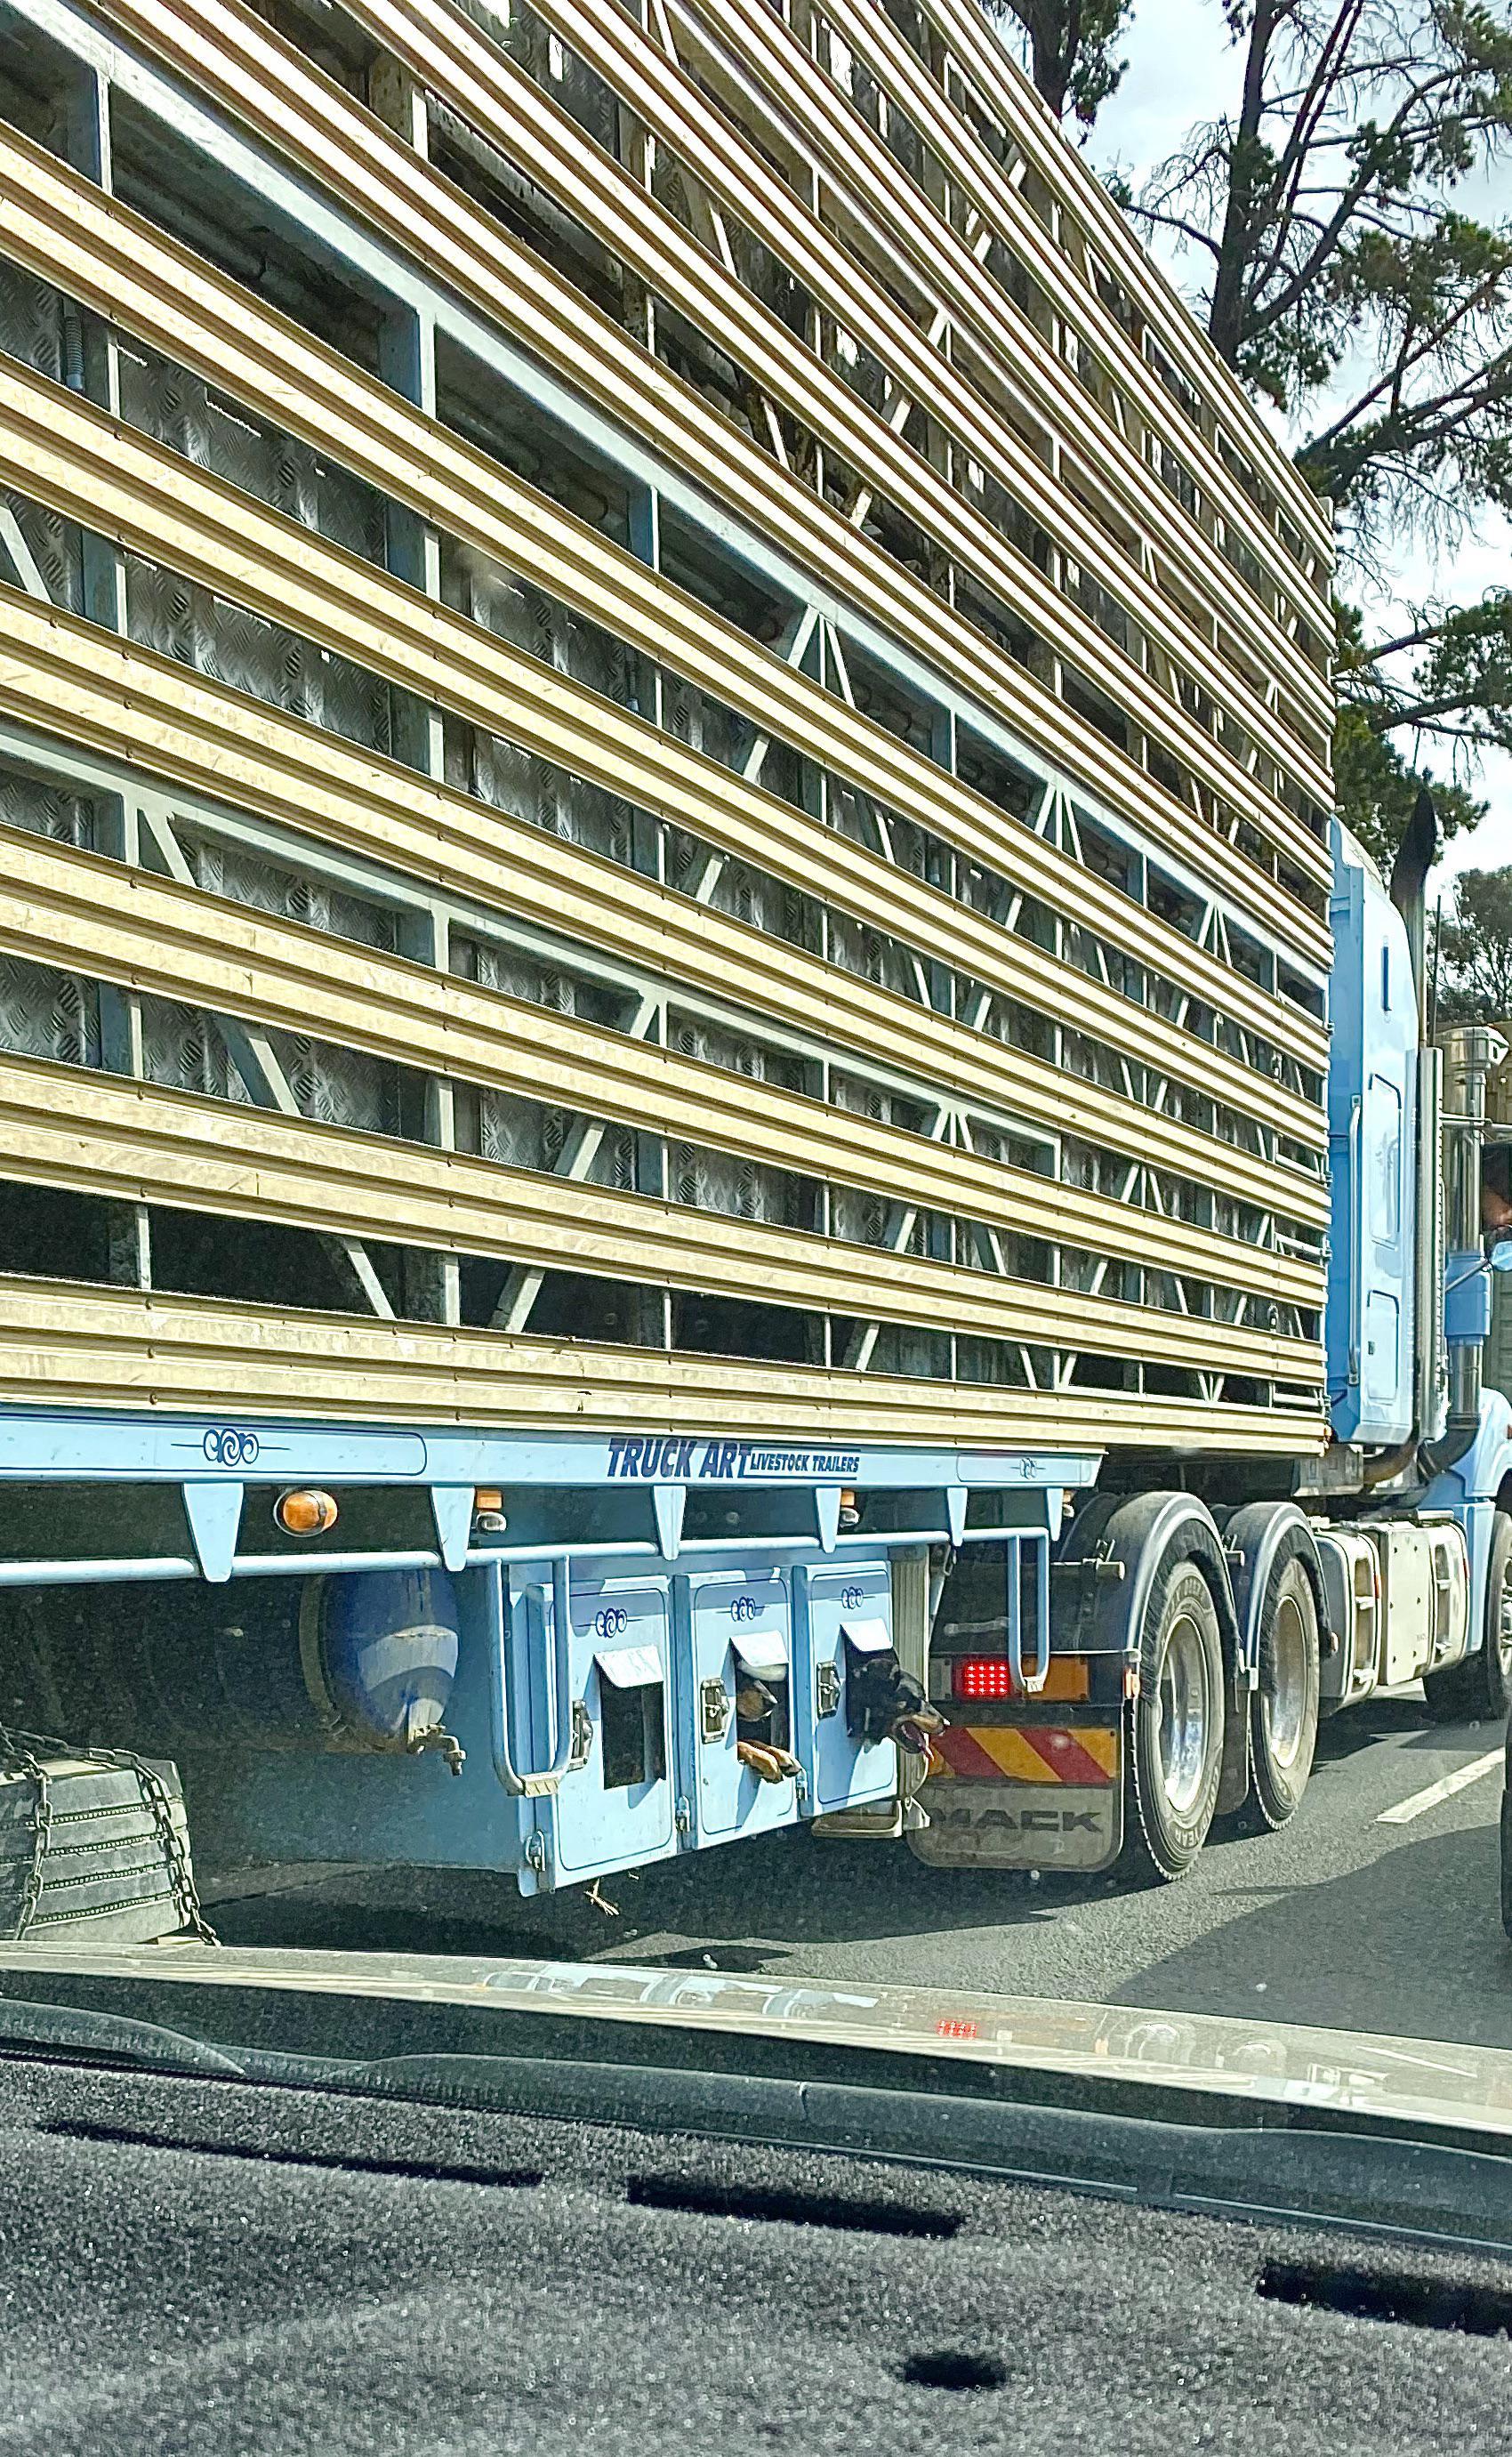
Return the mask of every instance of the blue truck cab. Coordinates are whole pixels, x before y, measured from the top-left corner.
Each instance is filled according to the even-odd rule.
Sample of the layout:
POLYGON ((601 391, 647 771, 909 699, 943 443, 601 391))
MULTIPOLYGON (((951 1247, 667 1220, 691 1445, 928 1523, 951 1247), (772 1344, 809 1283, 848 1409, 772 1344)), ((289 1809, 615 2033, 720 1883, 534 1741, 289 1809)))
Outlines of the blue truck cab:
MULTIPOLYGON (((1491 1323, 1492 1256, 1481 1230, 1480 1186, 1487 1071, 1502 1050, 1496 1037, 1479 1026, 1445 1033, 1440 1049, 1424 1044, 1419 964, 1409 923, 1369 856, 1336 821, 1331 1062, 1328 1086, 1332 1209, 1326 1332, 1330 1412, 1335 1438, 1367 1454, 1368 1489, 1399 1510, 1445 1515, 1463 1534, 1469 1566, 1465 1656, 1447 1683, 1447 1697, 1501 1711, 1506 1683, 1486 1652, 1488 1627, 1501 1628, 1501 1599, 1488 1590, 1497 1518, 1512 1463, 1507 1399, 1483 1385, 1480 1364, 1491 1323), (1480 1679, 1465 1671, 1481 1656, 1480 1679)), ((1410 912, 1413 892, 1394 884, 1410 912)))

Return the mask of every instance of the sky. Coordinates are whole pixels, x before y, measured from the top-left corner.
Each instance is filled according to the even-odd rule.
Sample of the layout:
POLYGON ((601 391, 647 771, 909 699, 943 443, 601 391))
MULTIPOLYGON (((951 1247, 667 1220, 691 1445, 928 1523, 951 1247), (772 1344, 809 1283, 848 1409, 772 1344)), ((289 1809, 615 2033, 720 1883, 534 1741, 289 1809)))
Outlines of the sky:
MULTIPOLYGON (((1086 150, 1100 171, 1116 164, 1138 187, 1142 175, 1173 152, 1193 122, 1228 109, 1235 91, 1236 66, 1216 0, 1136 0, 1125 48, 1129 68, 1117 92, 1101 112, 1086 150)), ((1448 568, 1437 568, 1420 550, 1404 553, 1393 577, 1408 598, 1439 597, 1457 603, 1471 602, 1493 585, 1512 580, 1512 530, 1499 519, 1487 524, 1485 534, 1459 542, 1448 568)), ((1479 829, 1451 845, 1434 884, 1445 894, 1459 870, 1512 864, 1512 758, 1496 754, 1461 779, 1491 808, 1479 829)), ((1497 217, 1512 210, 1512 171, 1505 170, 1473 196, 1465 191, 1467 209, 1497 217)), ((1169 256, 1164 260, 1179 287, 1194 286, 1201 271, 1194 258, 1169 256)), ((1425 748, 1420 762, 1446 776, 1452 772, 1446 747, 1425 748)), ((1397 745, 1411 759, 1412 742, 1402 737, 1397 745)))

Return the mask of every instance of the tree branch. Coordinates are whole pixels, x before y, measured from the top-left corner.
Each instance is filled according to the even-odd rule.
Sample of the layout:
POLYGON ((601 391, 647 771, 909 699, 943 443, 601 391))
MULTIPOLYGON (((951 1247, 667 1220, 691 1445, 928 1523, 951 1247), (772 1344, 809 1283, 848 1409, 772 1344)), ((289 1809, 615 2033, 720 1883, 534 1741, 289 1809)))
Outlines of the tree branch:
MULTIPOLYGON (((1379 171, 1368 157, 1357 176, 1338 192, 1338 203, 1310 253, 1296 269, 1278 295, 1257 311, 1254 331, 1264 331, 1298 302, 1315 282, 1341 239, 1355 210, 1377 182, 1379 171)), ((1430 80, 1408 98, 1385 133, 1386 139, 1400 138, 1414 104, 1450 80, 1447 72, 1430 80)))
POLYGON ((1175 232, 1205 250, 1217 258, 1220 253, 1218 245, 1208 233, 1175 216, 1168 214, 1141 201, 1130 208, 1131 212, 1139 219, 1175 232))

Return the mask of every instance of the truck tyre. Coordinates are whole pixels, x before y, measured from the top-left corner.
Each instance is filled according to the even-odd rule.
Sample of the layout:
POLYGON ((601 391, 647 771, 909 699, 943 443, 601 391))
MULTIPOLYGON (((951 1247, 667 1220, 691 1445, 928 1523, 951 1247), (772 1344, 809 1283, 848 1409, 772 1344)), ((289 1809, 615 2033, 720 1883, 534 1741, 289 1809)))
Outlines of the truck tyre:
POLYGON ((1252 1788, 1236 1822, 1252 1833, 1278 1829, 1296 1813, 1311 1774, 1318 1737, 1320 1682, 1318 1612, 1314 1587, 1301 1561, 1294 1556, 1278 1564, 1266 1594, 1259 1630, 1258 1685, 1249 1698, 1252 1788))
POLYGON ((1431 1713, 1442 1721, 1502 1721, 1512 1704, 1512 1516, 1499 1509, 1494 1521, 1487 1569, 1481 1649, 1441 1672, 1425 1676, 1424 1688, 1431 1713))
POLYGON ((1169 1882, 1190 1869, 1212 1826, 1222 1767, 1225 1676, 1219 1619, 1207 1580, 1191 1558, 1176 1558, 1159 1574, 1152 1590, 1141 1631, 1139 1694, 1126 1709, 1125 1741, 1130 1812, 1125 1858, 1133 1870, 1169 1882))

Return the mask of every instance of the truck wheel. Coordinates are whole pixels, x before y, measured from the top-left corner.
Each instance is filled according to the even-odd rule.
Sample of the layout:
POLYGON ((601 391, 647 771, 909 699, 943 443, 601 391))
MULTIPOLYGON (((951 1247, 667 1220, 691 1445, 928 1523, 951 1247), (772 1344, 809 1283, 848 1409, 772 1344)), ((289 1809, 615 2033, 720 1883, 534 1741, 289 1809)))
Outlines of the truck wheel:
POLYGON ((1252 1790, 1239 1820, 1253 1831, 1275 1830, 1288 1822, 1298 1807, 1311 1773, 1318 1736, 1320 1682, 1318 1616, 1313 1586, 1300 1560, 1294 1558, 1282 1563, 1267 1599, 1259 1634, 1259 1683, 1250 1701, 1252 1790))
POLYGON ((1481 1644, 1477 1652, 1443 1672, 1425 1676, 1424 1688, 1431 1712, 1441 1720, 1502 1721, 1512 1705, 1512 1516, 1499 1510, 1495 1517, 1487 1568, 1481 1644))
POLYGON ((1194 1863, 1212 1825, 1221 1771, 1224 1729, 1224 1671, 1218 1617, 1205 1577, 1189 1558, 1175 1561, 1153 1591, 1141 1636, 1139 1695, 1128 1707, 1125 1733, 1130 1813, 1126 1859, 1134 1869, 1167 1881, 1182 1876, 1194 1863))

